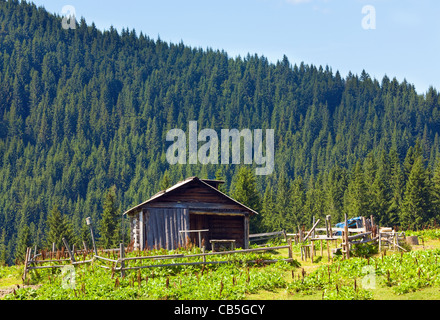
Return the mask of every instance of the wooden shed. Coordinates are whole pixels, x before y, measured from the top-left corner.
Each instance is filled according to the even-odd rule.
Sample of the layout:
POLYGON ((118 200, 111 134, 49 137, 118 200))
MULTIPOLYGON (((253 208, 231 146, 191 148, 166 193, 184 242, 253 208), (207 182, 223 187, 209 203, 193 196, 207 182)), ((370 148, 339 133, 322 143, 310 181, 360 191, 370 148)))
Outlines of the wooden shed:
POLYGON ((158 193, 148 200, 132 208, 123 214, 130 216, 131 226, 131 238, 134 243, 134 247, 141 250, 148 248, 163 248, 172 250, 179 246, 187 245, 188 237, 195 245, 200 245, 199 236, 206 249, 211 250, 211 241, 226 240, 235 240, 235 247, 248 248, 249 244, 249 217, 258 213, 221 192, 218 188, 223 181, 215 180, 203 180, 196 177, 191 177, 165 190, 158 193))

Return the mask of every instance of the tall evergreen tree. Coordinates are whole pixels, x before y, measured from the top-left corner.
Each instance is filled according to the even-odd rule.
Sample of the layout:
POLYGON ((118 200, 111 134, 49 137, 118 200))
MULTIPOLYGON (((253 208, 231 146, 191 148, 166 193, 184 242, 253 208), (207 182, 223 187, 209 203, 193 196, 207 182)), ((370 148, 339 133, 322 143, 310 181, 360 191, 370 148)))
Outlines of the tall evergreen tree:
POLYGON ((389 215, 388 215, 392 201, 392 192, 390 184, 390 175, 389 160, 386 153, 382 151, 375 178, 370 188, 371 192, 371 204, 372 212, 375 218, 381 225, 386 226, 391 224, 389 223, 396 223, 396 221, 391 220, 389 215))
POLYGON ((358 161, 355 167, 352 177, 345 194, 345 209, 347 213, 350 218, 362 216, 368 216, 370 211, 369 209, 367 187, 364 181, 364 176, 363 172, 362 167, 359 161, 358 161))
POLYGON ((48 231, 46 236, 47 248, 52 248, 52 244, 55 243, 56 248, 60 250, 64 247, 64 243, 62 239, 65 238, 69 245, 73 244, 75 240, 71 223, 67 219, 67 217, 62 214, 58 207, 59 206, 54 206, 50 212, 47 218, 48 231))
POLYGON ((7 260, 7 254, 6 237, 6 233, 4 229, 1 229, 0 240, 0 266, 4 266, 6 264, 7 260))
POLYGON ((293 182, 289 194, 290 198, 289 200, 290 202, 289 207, 291 211, 288 216, 285 228, 287 230, 296 230, 298 225, 302 225, 306 222, 304 209, 306 198, 306 188, 303 180, 301 177, 297 177, 293 182))
MULTIPOLYGON (((237 180, 234 189, 232 196, 234 199, 254 210, 260 213, 261 209, 261 199, 258 191, 256 185, 256 179, 253 170, 248 167, 244 166, 239 169, 237 180)), ((257 216, 252 218, 250 225, 250 232, 254 233, 260 229, 261 221, 261 216, 257 216)))
POLYGON ((434 210, 433 214, 438 222, 439 220, 440 222, 440 157, 437 161, 432 180, 433 200, 434 210))
POLYGON ((103 211, 102 218, 99 225, 100 239, 100 245, 104 248, 108 249, 113 248, 118 245, 120 238, 120 231, 119 227, 120 221, 120 217, 118 208, 116 204, 116 192, 115 187, 111 187, 108 191, 105 198, 103 206, 103 211))
POLYGON ((431 186, 430 178, 424 165, 424 161, 422 156, 419 156, 415 161, 412 167, 407 184, 402 205, 402 210, 400 220, 402 227, 407 228, 416 228, 420 227, 424 224, 431 221, 433 212, 432 209, 431 186))
POLYGON ((279 231, 281 227, 281 222, 279 218, 275 213, 275 202, 273 194, 273 188, 269 185, 266 189, 264 193, 261 212, 261 230, 270 231, 272 232, 279 231))

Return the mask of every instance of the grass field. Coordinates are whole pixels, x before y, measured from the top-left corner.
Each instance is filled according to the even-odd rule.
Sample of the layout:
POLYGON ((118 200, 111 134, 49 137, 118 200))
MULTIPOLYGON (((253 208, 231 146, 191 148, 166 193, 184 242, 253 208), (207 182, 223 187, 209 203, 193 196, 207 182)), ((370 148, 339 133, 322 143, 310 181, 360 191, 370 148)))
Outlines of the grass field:
MULTIPOLYGON (((377 275, 378 279, 377 284, 375 289, 368 290, 371 294, 371 300, 440 300, 440 282, 436 280, 440 277, 440 269, 439 272, 434 272, 430 275, 435 281, 419 288, 415 287, 414 290, 409 290, 409 292, 397 294, 392 286, 384 285, 385 274, 377 275)), ((246 298, 250 300, 323 300, 323 290, 306 290, 293 293, 286 288, 271 290, 262 290, 255 294, 248 295, 246 298)), ((417 232, 408 232, 407 235, 416 235, 420 236, 420 244, 410 248, 413 254, 418 252, 422 253, 427 252, 435 255, 439 255, 439 265, 440 263, 440 230, 428 230, 417 232)), ((296 270, 297 274, 301 273, 303 268, 306 273, 306 278, 314 274, 322 267, 334 264, 336 262, 328 262, 327 250, 323 250, 323 256, 320 255, 320 250, 319 245, 315 248, 318 254, 313 263, 308 258, 308 261, 301 261, 299 249, 294 250, 294 257, 301 263, 301 267, 296 270)), ((400 252, 387 251, 385 257, 391 260, 400 260, 402 256, 400 252)), ((383 252, 371 255, 370 259, 382 260, 383 252)), ((419 267, 410 265, 406 271, 408 273, 416 271, 419 267)), ((286 272, 284 276, 287 282, 292 281, 292 275, 286 272)), ((360 273, 358 278, 361 279, 363 275, 360 273)), ((404 253, 403 256, 408 255, 411 253, 404 253)), ((354 258, 353 262, 359 258, 354 258)))
MULTIPOLYGON (((244 300, 373 300, 440 300, 440 247, 439 232, 430 231, 416 234, 425 240, 420 245, 412 247, 409 253, 391 252, 370 254, 368 259, 357 257, 346 260, 337 257, 328 263, 327 250, 324 248, 322 257, 318 243, 314 262, 300 260, 300 246, 294 246, 293 254, 298 263, 291 264, 284 262, 267 265, 248 265, 239 261, 231 265, 201 266, 189 266, 166 268, 145 269, 129 272, 125 278, 120 278, 109 270, 100 268, 97 264, 76 267, 76 280, 74 288, 63 288, 63 278, 59 270, 44 270, 31 273, 31 280, 28 287, 23 287, 21 278, 23 271, 23 266, 0 267, 0 299, 11 300, 150 300, 162 299, 183 300, 244 300), (370 275, 364 271, 366 267, 374 271, 374 288, 364 288, 365 278, 370 275)), ((278 259, 288 257, 287 248, 276 252, 260 254, 252 254, 248 259, 278 259)))

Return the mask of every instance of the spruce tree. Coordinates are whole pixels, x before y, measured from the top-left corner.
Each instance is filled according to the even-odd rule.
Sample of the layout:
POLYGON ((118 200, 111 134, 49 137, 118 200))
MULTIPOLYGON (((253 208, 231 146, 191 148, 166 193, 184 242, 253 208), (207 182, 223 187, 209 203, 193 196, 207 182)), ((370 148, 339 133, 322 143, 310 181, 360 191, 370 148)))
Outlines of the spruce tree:
POLYGON ((118 227, 120 223, 120 218, 119 211, 116 205, 116 192, 115 187, 111 187, 108 191, 105 198, 103 206, 103 212, 102 217, 99 224, 100 238, 100 244, 103 248, 108 249, 116 247, 120 238, 120 231, 118 227))
POLYGON ((168 170, 167 169, 164 173, 162 178, 160 182, 160 188, 161 190, 165 190, 171 187, 171 181, 170 179, 168 170))
POLYGON ((7 256, 6 237, 6 233, 4 229, 1 229, 0 240, 0 266, 4 266, 6 264, 7 260, 7 256))
POLYGON ((435 217, 437 222, 439 222, 440 220, 440 157, 437 161, 432 180, 432 190, 433 210, 434 210, 433 214, 435 217))
POLYGON ((400 224, 399 218, 401 213, 401 208, 403 199, 404 187, 405 184, 404 177, 396 148, 393 147, 390 151, 389 160, 390 158, 390 188, 392 193, 387 213, 388 218, 387 219, 391 225, 400 224))
POLYGON ((55 205, 49 213, 47 220, 48 231, 46 237, 47 248, 52 248, 52 244, 55 243, 56 248, 60 250, 64 247, 64 243, 62 239, 65 238, 70 247, 75 241, 72 224, 68 221, 66 216, 64 216, 56 205, 55 205))
POLYGON ((297 177, 294 181, 291 187, 290 192, 290 204, 289 206, 291 210, 287 218, 286 229, 291 231, 296 230, 297 226, 302 224, 306 222, 304 218, 304 207, 306 199, 306 191, 304 182, 302 177, 297 177))
POLYGON ((410 172, 404 196, 400 221, 403 228, 420 228, 432 218, 432 203, 430 183, 431 183, 426 169, 425 169, 423 157, 419 156, 415 161, 410 172))
MULTIPOLYGON (((237 179, 234 190, 232 196, 235 200, 258 212, 262 211, 261 210, 261 201, 259 193, 256 186, 256 179, 253 170, 247 167, 241 167, 238 173, 237 179)), ((255 216, 251 218, 250 228, 250 232, 253 233, 257 232, 260 228, 261 220, 261 216, 255 216)))
POLYGON ((262 206, 261 213, 261 230, 268 231, 275 231, 280 229, 281 223, 277 217, 275 213, 275 203, 273 195, 273 190, 271 186, 272 185, 268 185, 264 193, 262 206))
POLYGON ((350 218, 362 216, 368 216, 369 214, 368 192, 367 187, 364 181, 364 176, 363 172, 362 167, 359 161, 358 161, 354 170, 353 175, 347 189, 344 197, 345 209, 349 217, 350 218))
POLYGON ((24 261, 26 253, 27 248, 33 245, 31 238, 31 232, 29 220, 29 216, 28 212, 25 208, 21 214, 18 231, 17 236, 15 259, 18 259, 20 261, 24 261))
POLYGON ((388 214, 392 199, 392 194, 390 186, 390 180, 389 161, 387 156, 382 152, 381 158, 379 162, 378 167, 375 178, 370 188, 371 192, 371 201, 372 213, 377 220, 382 226, 386 226, 390 223, 394 223, 397 221, 390 221, 388 214))

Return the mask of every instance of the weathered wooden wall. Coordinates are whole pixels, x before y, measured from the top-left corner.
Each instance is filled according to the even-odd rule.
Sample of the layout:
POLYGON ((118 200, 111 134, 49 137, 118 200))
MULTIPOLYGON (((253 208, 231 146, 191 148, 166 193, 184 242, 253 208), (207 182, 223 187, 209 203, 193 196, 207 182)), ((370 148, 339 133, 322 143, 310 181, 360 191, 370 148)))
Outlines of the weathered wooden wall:
MULTIPOLYGON (((164 248, 172 250, 179 246, 183 246, 187 243, 178 231, 185 230, 196 230, 209 229, 208 233, 202 233, 203 243, 207 249, 211 249, 210 240, 235 240, 236 247, 248 248, 249 218, 249 210, 243 206, 208 186, 202 184, 198 181, 192 181, 168 192, 157 195, 143 205, 138 207, 140 211, 132 221, 132 236, 135 241, 135 248, 138 240, 140 249, 151 248, 164 248)), ((190 232, 189 236, 192 243, 199 245, 198 234, 190 232)))
POLYGON ((168 250, 172 250, 180 246, 184 246, 186 242, 179 232, 181 230, 187 230, 189 226, 189 213, 188 209, 182 208, 149 208, 143 211, 145 228, 145 247, 150 249, 155 248, 165 248, 168 250))

